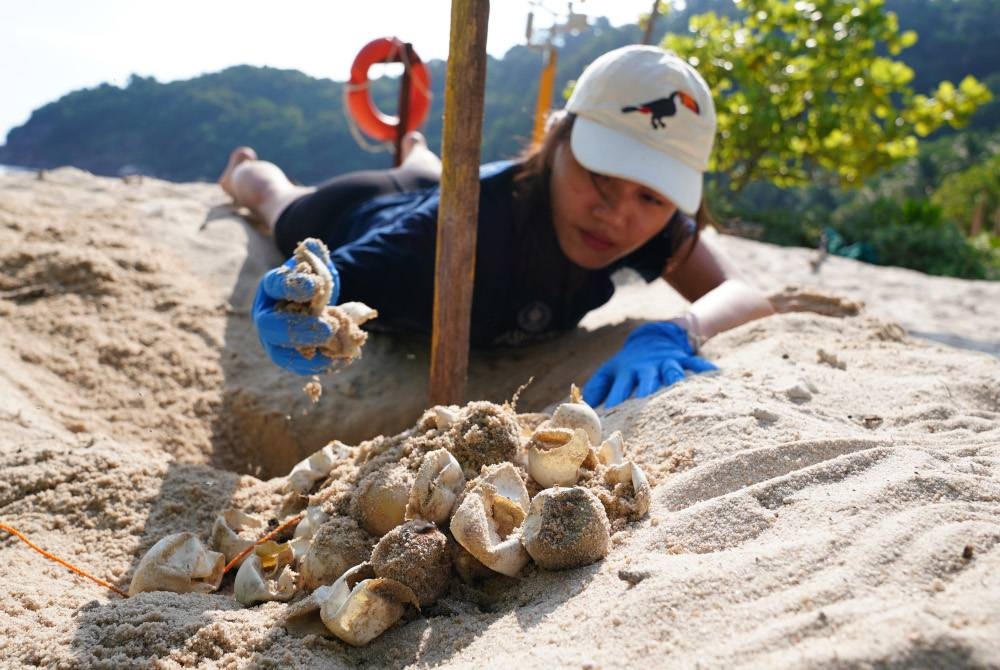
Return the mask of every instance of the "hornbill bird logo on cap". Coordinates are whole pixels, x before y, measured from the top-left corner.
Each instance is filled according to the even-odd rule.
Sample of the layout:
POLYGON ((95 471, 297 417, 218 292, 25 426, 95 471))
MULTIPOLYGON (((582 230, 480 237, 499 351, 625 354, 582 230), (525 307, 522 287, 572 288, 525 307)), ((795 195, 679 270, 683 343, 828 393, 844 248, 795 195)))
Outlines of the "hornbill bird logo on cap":
POLYGON ((676 91, 667 97, 661 98, 635 106, 626 106, 621 109, 622 113, 637 112, 651 115, 651 124, 654 129, 667 127, 662 118, 676 115, 677 108, 676 99, 679 99, 680 103, 695 113, 700 115, 700 109, 693 97, 681 91, 676 91))

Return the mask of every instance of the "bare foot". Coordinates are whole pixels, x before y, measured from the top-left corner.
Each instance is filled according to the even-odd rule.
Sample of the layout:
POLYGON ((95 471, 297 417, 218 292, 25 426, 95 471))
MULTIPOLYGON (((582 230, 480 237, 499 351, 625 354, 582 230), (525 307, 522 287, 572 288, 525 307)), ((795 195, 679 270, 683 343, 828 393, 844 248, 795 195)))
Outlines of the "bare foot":
POLYGON ((425 136, 418 131, 411 131, 404 136, 401 145, 401 153, 402 163, 421 164, 428 169, 440 173, 441 166, 440 159, 428 148, 425 136))
POLYGON ((424 135, 418 131, 412 131, 404 135, 401 145, 401 157, 404 162, 407 159, 415 147, 419 145, 426 147, 426 139, 424 135))
POLYGON ((240 146, 232 151, 227 164, 224 170, 218 179, 218 183, 229 196, 238 201, 233 188, 232 177, 233 172, 238 165, 249 160, 257 160, 257 153, 252 148, 245 146, 240 146))

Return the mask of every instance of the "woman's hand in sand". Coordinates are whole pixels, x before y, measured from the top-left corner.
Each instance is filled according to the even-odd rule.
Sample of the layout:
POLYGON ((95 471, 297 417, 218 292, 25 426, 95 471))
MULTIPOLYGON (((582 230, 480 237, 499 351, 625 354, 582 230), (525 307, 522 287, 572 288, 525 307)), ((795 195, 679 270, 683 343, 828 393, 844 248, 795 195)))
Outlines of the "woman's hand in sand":
MULTIPOLYGON (((310 312, 309 305, 319 289, 316 275, 296 271, 297 262, 294 258, 265 274, 258 287, 251 312, 261 342, 272 361, 281 367, 301 375, 318 374, 330 368, 332 363, 329 357, 317 352, 314 348, 327 342, 333 334, 330 324, 310 312)), ((334 283, 328 304, 335 304, 339 296, 339 278, 336 268, 331 264, 327 264, 334 283)))
POLYGON ((601 366, 583 387, 583 399, 594 408, 603 402, 606 408, 612 407, 631 397, 646 397, 661 388, 683 379, 687 369, 695 373, 718 369, 715 365, 695 355, 686 330, 675 322, 660 322, 647 324, 636 329, 628 337, 619 353, 601 366))

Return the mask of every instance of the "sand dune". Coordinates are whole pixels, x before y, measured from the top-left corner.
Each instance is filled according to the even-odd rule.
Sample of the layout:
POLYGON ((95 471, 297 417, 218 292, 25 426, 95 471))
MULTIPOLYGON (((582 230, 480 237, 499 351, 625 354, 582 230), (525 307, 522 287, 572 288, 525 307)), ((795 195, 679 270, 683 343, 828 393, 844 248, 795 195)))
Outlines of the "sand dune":
MULTIPOLYGON (((705 351, 722 369, 604 413, 605 433, 619 428, 655 485, 650 517, 614 535, 610 556, 593 566, 561 573, 538 570, 485 586, 478 606, 454 596, 431 617, 417 617, 361 649, 279 626, 283 603, 242 608, 228 595, 149 593, 125 599, 72 574, 0 532, 0 666, 105 667, 393 667, 406 665, 468 667, 998 667, 1000 644, 1000 287, 830 258, 813 273, 810 252, 720 236, 719 241, 758 285, 777 293, 794 284, 800 305, 843 315, 854 301, 866 304, 859 316, 785 313, 712 339, 705 351)), ((267 239, 231 212, 214 184, 124 183, 67 170, 0 175, 0 518, 45 548, 118 586, 126 586, 142 553, 165 534, 188 530, 206 538, 216 512, 230 506, 271 516, 281 503, 279 479, 293 463, 334 437, 350 444, 410 427, 424 407, 427 343, 373 337, 360 362, 323 380, 325 394, 314 407, 302 391, 303 382, 270 365, 258 345, 246 312, 258 276, 279 259, 267 239)), ((503 400, 534 375, 518 407, 537 411, 558 400, 616 348, 635 320, 667 317, 683 304, 666 286, 626 282, 613 302, 587 317, 586 328, 547 346, 477 356, 471 363, 470 397, 503 400)))

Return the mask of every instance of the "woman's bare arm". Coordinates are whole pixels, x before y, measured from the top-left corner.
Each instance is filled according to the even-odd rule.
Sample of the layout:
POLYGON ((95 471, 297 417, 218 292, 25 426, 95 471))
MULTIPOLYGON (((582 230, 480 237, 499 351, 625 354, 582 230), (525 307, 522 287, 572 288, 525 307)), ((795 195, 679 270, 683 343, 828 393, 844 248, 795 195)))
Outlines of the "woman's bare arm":
POLYGON ((688 247, 683 247, 677 257, 683 259, 675 265, 670 263, 662 276, 675 290, 692 303, 686 315, 678 319, 698 341, 704 341, 717 334, 742 324, 775 313, 772 305, 761 292, 747 284, 733 264, 710 239, 708 235, 700 235, 688 255, 688 247))

